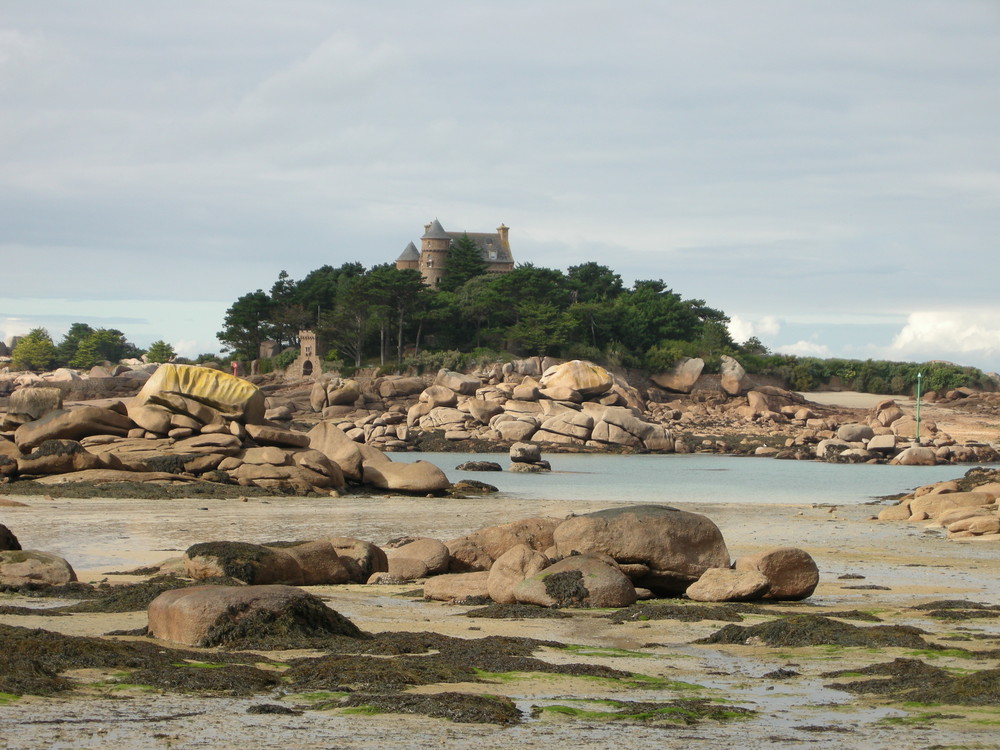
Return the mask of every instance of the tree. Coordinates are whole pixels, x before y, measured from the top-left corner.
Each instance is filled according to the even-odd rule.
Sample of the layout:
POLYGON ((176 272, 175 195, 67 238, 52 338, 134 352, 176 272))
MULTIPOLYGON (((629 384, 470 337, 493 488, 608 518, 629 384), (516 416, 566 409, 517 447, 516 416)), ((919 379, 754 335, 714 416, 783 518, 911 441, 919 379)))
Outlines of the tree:
POLYGON ((365 345, 373 328, 373 321, 376 311, 376 305, 373 300, 370 280, 368 276, 349 277, 344 275, 338 282, 337 303, 333 311, 322 313, 320 328, 324 338, 353 360, 355 367, 360 367, 364 358, 365 345))
POLYGON ((17 343, 12 352, 12 365, 15 370, 45 371, 51 369, 56 360, 56 348, 46 329, 38 327, 32 330, 17 343))
POLYGON ((146 358, 148 362, 155 363, 163 363, 171 361, 176 355, 174 348, 169 344, 160 339, 152 343, 146 353, 146 358))
POLYGON ((57 359, 59 364, 65 366, 69 366, 71 361, 74 357, 81 342, 95 332, 89 324, 77 322, 72 324, 62 340, 57 347, 57 359))
POLYGON ((282 346, 298 346, 298 331, 310 326, 313 318, 298 301, 298 283, 292 280, 287 272, 282 270, 270 290, 271 308, 269 318, 272 328, 272 337, 282 346))
POLYGON ((483 259, 481 250, 467 234, 463 235, 452 243, 445 268, 439 283, 439 288, 445 291, 455 291, 470 279, 486 273, 487 263, 483 259))
POLYGON ((457 290, 456 295, 458 307, 464 320, 475 325, 475 347, 479 348, 482 343, 481 339, 485 328, 488 333, 492 333, 487 324, 497 318, 498 312, 502 309, 506 302, 498 286, 499 275, 489 274, 471 278, 457 290))
POLYGON ((570 267, 566 275, 568 285, 575 294, 575 301, 582 303, 614 299, 623 292, 623 284, 620 276, 609 268, 594 262, 588 262, 583 264, 570 267))
POLYGON ((573 324, 567 313, 559 310, 552 304, 546 301, 537 302, 525 301, 518 305, 518 322, 508 330, 508 334, 515 346, 519 347, 525 354, 543 356, 558 353, 559 347, 565 343, 573 324))
POLYGON ((223 343, 227 350, 231 350, 244 359, 251 360, 259 358, 260 344, 272 335, 272 326, 270 322, 272 302, 268 295, 259 289, 254 292, 242 296, 226 311, 223 330, 216 334, 219 341, 223 343))

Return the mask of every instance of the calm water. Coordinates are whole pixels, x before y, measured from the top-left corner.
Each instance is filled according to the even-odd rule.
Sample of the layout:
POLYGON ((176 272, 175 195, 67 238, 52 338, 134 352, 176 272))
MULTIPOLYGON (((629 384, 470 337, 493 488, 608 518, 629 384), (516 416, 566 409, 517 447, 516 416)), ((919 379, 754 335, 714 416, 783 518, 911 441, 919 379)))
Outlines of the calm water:
POLYGON ((845 465, 816 462, 706 455, 592 455, 543 453, 543 457, 551 463, 553 471, 547 474, 524 474, 507 472, 456 472, 455 467, 468 460, 493 461, 507 469, 510 463, 507 454, 415 453, 391 455, 397 461, 427 460, 444 470, 451 481, 474 479, 494 485, 503 493, 514 497, 563 500, 584 499, 630 502, 670 502, 774 504, 832 503, 837 504, 865 503, 876 497, 904 492, 931 482, 961 477, 971 466, 906 467, 879 465, 845 465))

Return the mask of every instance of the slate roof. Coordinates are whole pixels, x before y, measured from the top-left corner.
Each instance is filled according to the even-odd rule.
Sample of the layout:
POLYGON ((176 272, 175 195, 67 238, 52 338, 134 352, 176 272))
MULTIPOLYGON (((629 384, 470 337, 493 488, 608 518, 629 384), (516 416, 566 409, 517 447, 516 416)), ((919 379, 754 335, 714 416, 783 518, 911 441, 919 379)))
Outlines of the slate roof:
POLYGON ((446 232, 446 235, 451 238, 453 242, 466 235, 478 246, 482 254, 483 259, 488 262, 514 262, 509 246, 501 242, 499 233, 446 232), (495 251, 495 257, 490 256, 495 251))
POLYGON ((445 232, 445 231, 439 221, 436 218, 430 225, 422 237, 422 239, 443 239, 452 238, 453 234, 445 232))
POLYGON ((419 261, 420 257, 419 253, 413 242, 411 240, 398 258, 397 261, 419 261))

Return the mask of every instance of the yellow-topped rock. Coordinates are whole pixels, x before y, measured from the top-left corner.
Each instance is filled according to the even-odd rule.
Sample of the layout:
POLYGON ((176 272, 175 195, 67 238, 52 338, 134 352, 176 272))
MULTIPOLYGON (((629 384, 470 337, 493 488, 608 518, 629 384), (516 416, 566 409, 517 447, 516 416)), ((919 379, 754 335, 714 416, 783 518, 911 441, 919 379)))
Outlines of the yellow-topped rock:
POLYGON ((216 410, 221 416, 247 424, 260 424, 264 421, 265 399, 263 392, 250 382, 226 373, 199 366, 187 365, 163 364, 156 370, 133 400, 129 410, 145 406, 157 406, 173 412, 176 408, 178 396, 203 404, 216 410))

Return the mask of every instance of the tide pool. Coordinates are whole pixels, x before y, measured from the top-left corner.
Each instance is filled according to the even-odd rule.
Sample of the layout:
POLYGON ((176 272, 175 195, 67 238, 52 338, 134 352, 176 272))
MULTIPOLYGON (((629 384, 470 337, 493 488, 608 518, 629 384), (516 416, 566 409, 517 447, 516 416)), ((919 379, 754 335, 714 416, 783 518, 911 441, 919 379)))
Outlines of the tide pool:
POLYGON ((922 485, 963 476, 971 465, 916 467, 858 464, 854 465, 699 454, 677 455, 602 455, 543 453, 543 458, 551 463, 553 472, 538 474, 457 471, 455 467, 467 461, 494 461, 506 469, 510 464, 508 454, 430 453, 389 454, 396 461, 427 460, 442 469, 452 482, 471 479, 493 484, 504 495, 521 499, 570 500, 576 499, 628 503, 672 503, 819 504, 862 504, 881 496, 903 493, 922 485))

